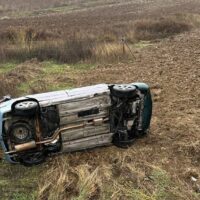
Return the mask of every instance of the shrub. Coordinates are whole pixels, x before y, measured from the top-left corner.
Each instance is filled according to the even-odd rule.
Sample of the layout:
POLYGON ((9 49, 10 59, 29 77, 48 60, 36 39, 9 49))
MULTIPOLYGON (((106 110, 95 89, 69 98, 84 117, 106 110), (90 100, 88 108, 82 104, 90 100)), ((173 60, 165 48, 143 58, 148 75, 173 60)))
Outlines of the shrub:
MULTIPOLYGON (((53 42, 43 42, 32 44, 32 45, 28 43, 28 48, 24 47, 19 47, 15 46, 10 48, 1 48, 0 51, 0 56, 1 60, 11 60, 24 61, 28 59, 35 58, 37 58, 42 61, 52 59, 61 62, 74 63, 90 59, 92 57, 93 51, 95 44, 93 40, 89 38, 77 38, 73 37, 75 38, 71 38, 64 42, 55 43, 53 42)), ((30 41, 32 40, 27 40, 30 41)))
POLYGON ((13 44, 15 44, 17 42, 18 34, 17 36, 17 31, 13 29, 9 29, 7 30, 6 30, 2 32, 1 31, 0 37, 0 41, 3 42, 9 42, 13 44))
POLYGON ((72 37, 71 39, 66 41, 64 44, 64 48, 61 49, 60 60, 60 61, 65 62, 71 63, 78 62, 78 61, 90 59, 92 56, 93 50, 93 46, 94 48, 95 44, 93 40, 89 38, 80 38, 72 37))
POLYGON ((190 30, 190 25, 185 22, 179 21, 175 19, 172 19, 168 18, 170 19, 151 20, 141 20, 136 22, 134 27, 135 37, 136 39, 141 40, 148 40, 162 38, 168 37, 173 35, 178 34, 182 32, 190 30))
POLYGON ((44 30, 40 30, 36 31, 33 39, 35 40, 33 41, 45 41, 52 38, 59 39, 60 37, 61 36, 57 33, 54 33, 50 31, 44 30))

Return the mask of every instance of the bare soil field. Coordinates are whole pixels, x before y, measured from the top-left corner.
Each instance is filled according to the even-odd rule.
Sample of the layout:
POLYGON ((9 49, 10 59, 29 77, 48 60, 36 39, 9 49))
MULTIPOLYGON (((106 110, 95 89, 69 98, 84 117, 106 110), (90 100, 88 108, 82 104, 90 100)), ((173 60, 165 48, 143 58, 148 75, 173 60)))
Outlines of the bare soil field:
MULTIPOLYGON (((99 83, 120 83, 141 81, 147 83, 151 86, 154 104, 152 121, 150 134, 143 138, 138 140, 128 149, 121 149, 114 147, 100 148, 85 152, 53 156, 45 164, 31 168, 27 168, 20 166, 12 166, 4 161, 0 162, 0 199, 49 199, 53 200, 70 199, 76 200, 95 199, 108 200, 106 199, 121 200, 133 199, 138 200, 180 200, 178 199, 198 200, 200 196, 200 87, 200 35, 199 20, 200 2, 195 0, 189 1, 182 0, 170 1, 160 1, 156 0, 148 1, 122 1, 112 2, 107 5, 98 5, 88 8, 83 8, 65 13, 55 13, 38 17, 34 16, 16 19, 0 20, 1 33, 10 27, 19 30, 32 26, 36 29, 43 29, 53 32, 59 33, 62 39, 75 32, 82 32, 100 37, 108 32, 114 32, 120 38, 132 29, 134 20, 143 19, 159 19, 168 16, 180 15, 189 16, 189 22, 195 15, 195 26, 182 33, 163 38, 154 39, 146 42, 142 41, 130 42, 131 53, 126 60, 118 58, 114 61, 95 62, 81 61, 75 64, 59 63, 52 61, 41 61, 35 58, 22 63, 0 64, 0 85, 7 84, 0 89, 1 96, 9 92, 16 96, 27 93, 32 93, 63 88, 77 87, 99 83)), ((86 1, 77 1, 78 6, 86 1)), ((45 3, 42 9, 46 8, 45 3)))
MULTIPOLYGON (((108 1, 94 1, 92 7, 84 7, 79 10, 63 14, 62 11, 57 13, 44 14, 44 16, 38 16, 37 14, 31 17, 22 17, 18 19, 14 18, 4 20, 0 20, 0 33, 8 29, 13 28, 19 30, 24 28, 31 27, 38 30, 46 30, 51 32, 58 33, 63 37, 67 38, 69 34, 70 35, 80 31, 87 34, 98 34, 99 29, 101 34, 108 31, 117 32, 119 36, 124 36, 121 34, 128 29, 129 30, 132 22, 136 19, 161 18, 175 14, 182 14, 187 13, 197 14, 200 12, 199 10, 200 2, 197 0, 191 0, 187 1, 183 0, 177 0, 173 1, 169 0, 159 1, 161 0, 146 1, 136 0, 116 1, 108 0, 108 1), (101 2, 101 6, 94 6, 99 4, 101 2)), ((81 5, 80 2, 91 2, 89 1, 74 1, 73 5, 74 4, 81 5)), ((12 5, 13 4, 5 3, 8 5, 12 5)))

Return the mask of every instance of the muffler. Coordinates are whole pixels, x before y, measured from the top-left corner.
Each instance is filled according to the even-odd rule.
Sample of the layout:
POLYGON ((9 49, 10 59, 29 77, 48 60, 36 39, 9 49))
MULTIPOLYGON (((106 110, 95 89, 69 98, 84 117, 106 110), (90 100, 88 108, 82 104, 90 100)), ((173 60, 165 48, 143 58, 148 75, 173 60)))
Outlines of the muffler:
POLYGON ((35 146, 37 146, 35 141, 30 141, 30 142, 18 145, 15 145, 14 147, 16 152, 24 151, 27 150, 32 149, 37 147, 35 146))

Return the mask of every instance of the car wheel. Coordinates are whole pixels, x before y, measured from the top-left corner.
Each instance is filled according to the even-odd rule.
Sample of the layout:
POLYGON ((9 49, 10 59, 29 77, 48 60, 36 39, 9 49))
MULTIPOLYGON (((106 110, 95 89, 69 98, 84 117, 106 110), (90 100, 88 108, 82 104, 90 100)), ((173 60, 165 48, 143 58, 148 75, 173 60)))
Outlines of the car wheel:
POLYGON ((120 139, 116 137, 115 139, 114 137, 113 143, 114 145, 120 148, 128 148, 132 145, 133 145, 135 141, 135 137, 134 139, 130 139, 125 141, 118 140, 120 139))
POLYGON ((117 84, 113 86, 112 91, 112 95, 119 98, 131 98, 135 97, 137 88, 132 84, 117 84))
POLYGON ((27 101, 16 102, 13 107, 14 113, 14 114, 19 115, 27 116, 34 115, 36 112, 38 107, 38 103, 36 101, 30 100, 25 100, 27 101))
POLYGON ((150 131, 149 130, 148 128, 147 130, 143 131, 145 130, 139 131, 137 132, 135 136, 137 138, 142 138, 148 135, 150 131))
POLYGON ((31 140, 32 138, 33 140, 34 135, 34 131, 33 127, 28 124, 28 123, 22 121, 18 121, 20 122, 17 122, 11 125, 8 131, 8 133, 12 142, 16 144, 22 144, 31 140))
POLYGON ((127 148, 133 144, 135 140, 135 138, 130 136, 127 132, 128 131, 122 130, 118 130, 118 132, 114 135, 113 140, 113 144, 118 147, 123 148, 127 148))
POLYGON ((42 164, 46 159, 46 155, 45 155, 44 151, 38 151, 36 152, 31 152, 23 154, 20 157, 20 163, 24 165, 25 166, 30 166, 42 164))

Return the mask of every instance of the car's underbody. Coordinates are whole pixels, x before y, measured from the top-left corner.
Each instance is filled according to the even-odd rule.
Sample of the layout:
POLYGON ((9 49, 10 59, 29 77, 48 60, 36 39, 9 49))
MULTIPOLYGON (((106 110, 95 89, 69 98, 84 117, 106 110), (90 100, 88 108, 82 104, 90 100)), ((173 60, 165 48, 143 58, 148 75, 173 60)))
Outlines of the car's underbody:
POLYGON ((26 165, 38 164, 44 161, 48 154, 59 152, 70 152, 88 149, 100 146, 104 146, 112 144, 122 147, 126 147, 132 144, 135 139, 145 134, 149 128, 151 116, 152 108, 151 94, 148 86, 143 83, 134 83, 130 84, 112 85, 103 84, 64 91, 53 92, 28 96, 18 99, 11 99, 0 104, 0 118, 1 122, 0 135, 0 140, 5 152, 6 157, 12 162, 20 162, 26 165))

